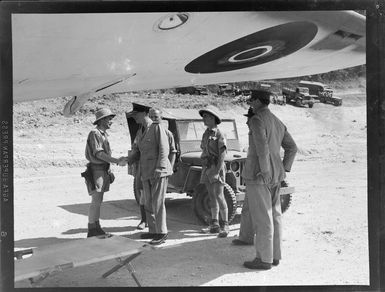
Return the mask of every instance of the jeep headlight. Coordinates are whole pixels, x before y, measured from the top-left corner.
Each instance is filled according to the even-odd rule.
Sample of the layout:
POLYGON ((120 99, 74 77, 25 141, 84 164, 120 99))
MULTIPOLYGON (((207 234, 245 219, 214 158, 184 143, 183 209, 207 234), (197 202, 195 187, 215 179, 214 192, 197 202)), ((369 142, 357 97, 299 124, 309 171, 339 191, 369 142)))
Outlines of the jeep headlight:
POLYGON ((232 161, 230 164, 230 169, 234 172, 238 171, 240 167, 240 166, 239 162, 235 161, 232 161))

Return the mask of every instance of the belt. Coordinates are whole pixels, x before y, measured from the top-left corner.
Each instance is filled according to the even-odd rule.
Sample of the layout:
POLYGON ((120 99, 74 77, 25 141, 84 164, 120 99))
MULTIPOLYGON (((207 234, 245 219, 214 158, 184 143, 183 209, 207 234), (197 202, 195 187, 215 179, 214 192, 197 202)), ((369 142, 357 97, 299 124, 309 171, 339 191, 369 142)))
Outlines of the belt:
POLYGON ((110 169, 110 165, 109 163, 103 164, 88 163, 87 165, 89 165, 92 169, 99 170, 103 170, 108 171, 110 169))

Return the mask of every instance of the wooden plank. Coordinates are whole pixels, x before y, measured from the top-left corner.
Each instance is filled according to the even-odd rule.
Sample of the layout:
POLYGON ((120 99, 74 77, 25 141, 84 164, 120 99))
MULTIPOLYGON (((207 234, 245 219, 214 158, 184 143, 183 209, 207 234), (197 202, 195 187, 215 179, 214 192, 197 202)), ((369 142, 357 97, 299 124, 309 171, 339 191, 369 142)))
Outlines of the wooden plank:
POLYGON ((123 237, 117 236, 111 236, 113 237, 101 238, 94 237, 40 247, 33 250, 33 255, 28 258, 15 261, 15 281, 18 281, 39 276, 45 273, 50 273, 54 271, 61 271, 70 268, 86 265, 119 257, 123 257, 142 252, 146 245, 142 242, 137 241, 123 237))

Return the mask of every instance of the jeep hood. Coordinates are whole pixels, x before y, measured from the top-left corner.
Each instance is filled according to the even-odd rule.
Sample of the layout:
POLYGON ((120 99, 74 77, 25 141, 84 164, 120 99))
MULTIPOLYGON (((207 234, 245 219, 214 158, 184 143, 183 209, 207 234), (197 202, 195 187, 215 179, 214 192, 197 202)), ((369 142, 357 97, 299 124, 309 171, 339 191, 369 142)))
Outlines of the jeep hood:
MULTIPOLYGON (((198 151, 200 152, 194 152, 184 153, 180 158, 182 162, 192 165, 200 166, 202 165, 200 157, 202 152, 198 151)), ((226 162, 235 160, 240 159, 245 159, 247 156, 247 152, 233 151, 231 150, 227 152, 225 159, 226 162)))

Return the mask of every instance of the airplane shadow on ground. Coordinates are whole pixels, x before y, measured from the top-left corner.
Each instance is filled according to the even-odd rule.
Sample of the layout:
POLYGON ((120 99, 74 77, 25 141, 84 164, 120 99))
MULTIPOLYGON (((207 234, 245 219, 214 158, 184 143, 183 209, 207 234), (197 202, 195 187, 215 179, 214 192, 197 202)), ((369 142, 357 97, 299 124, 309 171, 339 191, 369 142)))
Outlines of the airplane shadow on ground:
MULTIPOLYGON (((134 199, 128 199, 126 200, 115 200, 109 201, 107 200, 102 203, 101 214, 101 219, 104 220, 125 219, 129 220, 134 219, 140 220, 140 213, 139 206, 134 199)), ((166 203, 167 221, 169 219, 183 223, 199 225, 203 223, 195 216, 192 205, 192 198, 166 198, 166 203)), ((81 215, 88 216, 89 203, 84 204, 79 204, 63 205, 59 207, 69 212, 81 215)), ((233 220, 232 224, 240 223, 240 217, 238 213, 233 220)))
MULTIPOLYGON (((106 200, 102 203, 101 212, 101 219, 106 220, 121 219, 126 218, 131 215, 135 215, 138 219, 140 213, 139 206, 134 199, 128 199, 126 200, 106 200)), ((172 214, 177 213, 183 214, 182 221, 189 220, 195 220, 189 217, 194 216, 191 205, 191 199, 187 198, 180 199, 166 198, 166 202, 167 216, 172 214)), ((57 206, 67 211, 72 213, 81 215, 88 216, 88 214, 90 203, 84 203, 80 204, 76 204, 57 206)))
MULTIPOLYGON (((167 224, 169 231, 168 239, 175 239, 207 237, 208 234, 202 233, 202 228, 207 228, 196 217, 193 211, 190 198, 166 198, 167 220, 167 224)), ((142 230, 137 230, 136 227, 140 219, 140 214, 139 207, 134 199, 125 200, 104 201, 102 206, 101 215, 101 220, 122 220, 127 221, 127 224, 118 223, 115 227, 113 223, 106 227, 102 227, 105 231, 112 234, 117 233, 122 236, 136 240, 140 238, 140 234, 148 232, 148 229, 142 230)), ((15 247, 20 248, 25 248, 33 246, 42 246, 48 244, 53 244, 76 239, 67 239, 52 237, 47 238, 34 238, 15 241, 15 247)), ((63 205, 59 207, 69 212, 86 216, 88 215, 89 203, 85 204, 79 204, 63 205)), ((63 235, 74 235, 79 234, 80 238, 84 238, 88 231, 86 227, 80 228, 70 229, 62 232, 63 235)), ((233 225, 240 221, 238 214, 229 229, 234 229, 233 225)))
MULTIPOLYGON (((127 226, 116 226, 102 227, 105 231, 110 233, 119 232, 126 232, 133 235, 136 238, 140 238, 134 234, 142 232, 135 228, 140 220, 140 214, 139 207, 135 200, 131 199, 126 200, 121 200, 107 201, 103 202, 101 213, 101 220, 127 220, 127 226)), ((187 228, 193 233, 199 232, 203 227, 207 227, 195 216, 192 206, 192 202, 191 198, 166 198, 167 225, 170 230, 178 232, 187 228)), ((75 204, 71 205, 58 206, 72 213, 80 214, 86 216, 88 215, 89 204, 75 204)), ((66 230, 63 234, 69 234, 86 233, 88 229, 84 228, 66 230)), ((240 216, 236 215, 231 225, 238 224, 240 221, 240 216)), ((147 228, 143 232, 148 232, 147 228)))
MULTIPOLYGON (((109 201, 107 200, 102 203, 100 220, 124 220, 131 221, 129 220, 140 221, 140 209, 136 201, 132 199, 126 200, 115 200, 109 201)), ((201 224, 194 214, 192 208, 191 199, 187 198, 166 198, 166 202, 167 222, 174 221, 184 224, 200 225, 201 224)), ((76 204, 57 206, 71 213, 88 216, 89 203, 84 204, 76 204)), ((108 231, 112 232, 113 231, 117 232, 125 230, 119 230, 121 227, 111 227, 108 231)), ((72 234, 72 232, 70 233, 66 232, 65 234, 72 234)), ((131 231, 131 228, 127 229, 131 231)))

